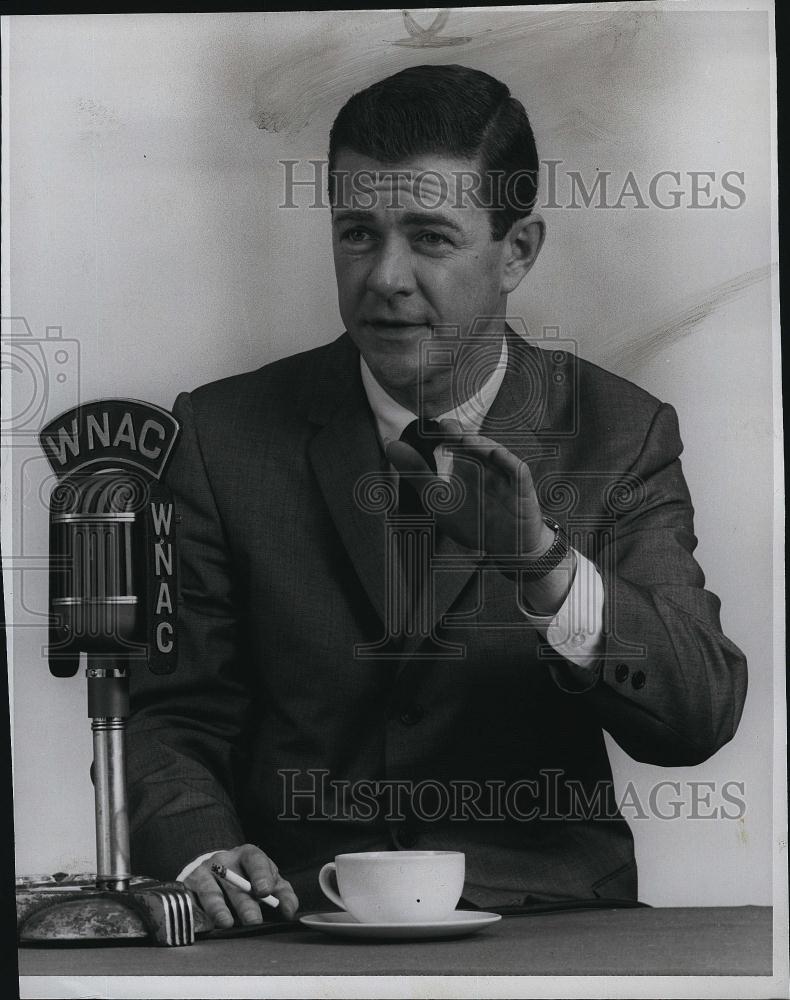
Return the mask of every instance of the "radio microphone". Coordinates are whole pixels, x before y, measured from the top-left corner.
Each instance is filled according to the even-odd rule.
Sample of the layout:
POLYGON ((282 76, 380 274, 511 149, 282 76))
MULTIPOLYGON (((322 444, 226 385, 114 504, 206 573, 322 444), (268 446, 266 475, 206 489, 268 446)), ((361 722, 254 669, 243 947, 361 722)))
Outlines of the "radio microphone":
POLYGON ((50 503, 50 605, 51 617, 49 659, 51 673, 59 677, 73 676, 78 671, 80 654, 83 650, 95 657, 115 656, 119 662, 135 653, 144 654, 142 620, 144 589, 143 570, 145 558, 140 539, 141 497, 146 485, 119 469, 67 477, 54 488, 50 503))
POLYGON ((161 478, 179 432, 177 421, 166 410, 135 400, 113 399, 84 404, 59 416, 40 431, 40 442, 58 479, 50 499, 50 617, 48 659, 51 673, 58 678, 75 676, 83 653, 87 660, 88 713, 92 720, 97 869, 95 879, 85 875, 51 881, 21 880, 17 887, 17 913, 21 941, 150 936, 159 944, 191 944, 204 919, 181 883, 162 883, 132 875, 126 787, 125 726, 129 711, 129 677, 131 669, 148 669, 157 674, 171 673, 176 667, 176 579, 174 502, 161 478))

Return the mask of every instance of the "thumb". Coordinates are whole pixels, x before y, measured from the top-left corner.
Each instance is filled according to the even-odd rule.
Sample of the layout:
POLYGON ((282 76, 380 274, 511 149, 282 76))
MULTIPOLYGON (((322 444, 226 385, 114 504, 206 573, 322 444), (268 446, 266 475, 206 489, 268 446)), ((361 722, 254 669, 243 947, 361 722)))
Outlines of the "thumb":
POLYGON ((461 424, 456 418, 447 418, 440 421, 439 424, 449 439, 462 438, 464 432, 461 424))

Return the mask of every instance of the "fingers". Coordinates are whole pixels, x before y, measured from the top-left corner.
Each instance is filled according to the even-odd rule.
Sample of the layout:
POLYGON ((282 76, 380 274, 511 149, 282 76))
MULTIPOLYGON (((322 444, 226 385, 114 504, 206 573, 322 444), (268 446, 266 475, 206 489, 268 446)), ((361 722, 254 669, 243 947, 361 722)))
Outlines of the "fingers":
MULTIPOLYGON (((484 465, 493 464, 515 476, 523 463, 507 449, 490 439, 481 435, 466 434, 462 432, 460 423, 455 420, 443 420, 441 425, 447 436, 441 443, 456 451, 473 455, 482 460, 484 465)), ((398 471, 406 475, 430 473, 432 471, 421 455, 408 443, 398 440, 392 440, 385 443, 385 453, 387 458, 398 471)))
POLYGON ((260 848, 248 844, 230 851, 218 852, 195 869, 185 880, 187 887, 195 893, 202 908, 218 928, 228 928, 237 923, 248 925, 258 924, 276 913, 289 920, 294 918, 298 910, 299 901, 290 883, 282 878, 275 864, 260 848), (222 879, 218 879, 211 870, 211 864, 223 865, 249 881, 253 887, 250 893, 222 879), (259 902, 261 898, 271 894, 280 900, 280 905, 275 909, 259 902))
POLYGON ((288 920, 294 919, 297 913, 299 906, 299 901, 290 883, 280 876, 272 892, 273 895, 280 900, 279 911, 283 917, 288 920))
POLYGON ((457 421, 442 421, 442 427, 447 426, 449 439, 446 443, 453 451, 468 454, 480 459, 485 466, 494 465, 514 475, 520 465, 525 464, 506 448, 493 440, 482 435, 460 433, 456 430, 450 433, 449 429, 451 424, 459 428, 457 421))
POLYGON ((272 895, 281 901, 278 910, 285 919, 293 919, 298 909, 299 901, 290 883, 282 877, 273 861, 262 851, 253 845, 245 845, 241 848, 239 860, 245 876, 252 884, 254 895, 258 897, 272 895))
POLYGON ((449 418, 440 421, 439 423, 442 429, 449 439, 463 437, 463 428, 460 422, 453 418, 449 418))
POLYGON ((225 883, 223 889, 226 895, 231 909, 236 915, 236 921, 244 925, 260 924, 263 920, 261 905, 254 897, 232 885, 225 883))
POLYGON ((238 865, 237 872, 249 880, 252 885, 252 892, 259 897, 271 894, 279 875, 278 869, 272 860, 259 848, 254 845, 248 844, 238 849, 238 865))
POLYGON ((212 921, 217 928, 228 928, 234 925, 234 916, 229 908, 224 894, 209 867, 209 863, 204 862, 185 879, 185 885, 196 894, 199 904, 212 921))
MULTIPOLYGON (((501 508, 508 517, 523 517, 525 512, 540 515, 531 473, 527 462, 520 459, 508 449, 483 435, 464 434, 457 420, 443 420, 441 425, 447 436, 443 442, 454 455, 453 474, 464 487, 468 501, 465 506, 471 509, 479 507, 483 494, 497 505, 490 512, 501 508)), ((402 441, 394 440, 386 443, 385 454, 397 471, 402 474, 421 495, 432 480, 440 478, 434 475, 421 455, 413 447, 402 441)), ((450 522, 455 519, 449 514, 450 522)))
MULTIPOLYGON (((448 432, 453 431, 453 438, 447 443, 455 454, 472 456, 479 460, 487 474, 488 485, 495 485, 498 477, 503 477, 509 483, 518 483, 519 493, 522 497, 531 492, 533 485, 531 474, 527 462, 520 459, 508 449, 489 438, 482 435, 462 434, 456 433, 460 426, 456 421, 443 421, 442 425, 448 427, 448 432)), ((460 472, 462 466, 471 464, 459 462, 456 472, 460 472)))
MULTIPOLYGON (((489 439, 478 435, 458 434, 454 429, 461 426, 455 421, 444 421, 442 425, 450 429, 446 440, 442 440, 442 444, 462 454, 470 454, 481 460, 484 467, 494 462, 503 468, 515 472, 520 461, 506 449, 489 439), (491 457, 500 452, 501 456, 491 457)), ((409 477, 418 477, 421 484, 427 482, 426 477, 432 475, 433 471, 422 456, 408 443, 398 440, 392 440, 385 443, 385 455, 398 472, 409 477)))

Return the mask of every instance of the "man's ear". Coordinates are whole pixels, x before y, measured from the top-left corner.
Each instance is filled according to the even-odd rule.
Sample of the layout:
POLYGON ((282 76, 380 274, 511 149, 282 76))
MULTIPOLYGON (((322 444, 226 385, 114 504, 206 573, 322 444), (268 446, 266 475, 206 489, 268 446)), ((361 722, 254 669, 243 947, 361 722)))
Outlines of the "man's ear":
POLYGON ((536 260, 545 239, 546 226, 542 217, 536 213, 515 221, 504 239, 506 244, 504 258, 504 265, 502 281, 502 291, 506 294, 514 291, 536 260))

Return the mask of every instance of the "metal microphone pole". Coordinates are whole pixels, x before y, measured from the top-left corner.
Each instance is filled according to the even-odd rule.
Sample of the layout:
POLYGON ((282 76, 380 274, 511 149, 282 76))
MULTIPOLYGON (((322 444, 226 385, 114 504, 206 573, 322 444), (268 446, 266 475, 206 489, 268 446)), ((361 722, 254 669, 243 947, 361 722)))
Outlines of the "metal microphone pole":
POLYGON ((129 678, 127 668, 121 662, 108 660, 106 666, 99 665, 102 661, 95 661, 87 669, 89 714, 92 719, 96 830, 97 884, 107 889, 120 890, 128 889, 131 869, 129 827, 127 808, 125 764, 125 721, 129 713, 129 678))

